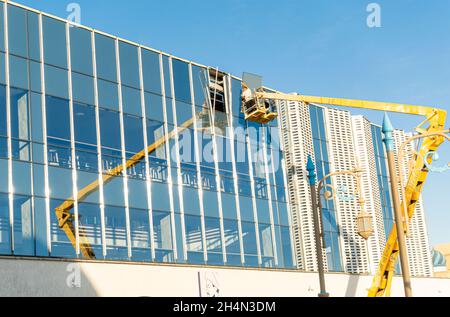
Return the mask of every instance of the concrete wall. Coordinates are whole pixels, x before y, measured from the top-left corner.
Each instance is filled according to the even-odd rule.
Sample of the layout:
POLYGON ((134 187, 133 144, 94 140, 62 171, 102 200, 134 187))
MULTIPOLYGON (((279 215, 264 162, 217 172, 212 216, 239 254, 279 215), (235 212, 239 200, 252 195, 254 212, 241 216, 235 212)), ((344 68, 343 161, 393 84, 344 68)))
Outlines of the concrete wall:
MULTIPOLYGON (((318 281, 317 274, 291 271, 254 270, 159 265, 92 262, 75 262, 55 260, 0 258, 0 296, 116 296, 175 297, 193 297, 214 295, 234 297, 255 297, 316 296, 318 292, 318 281)), ((332 296, 366 296, 366 289, 371 285, 372 276, 353 276, 345 274, 328 274, 326 278, 328 290, 332 296)), ((413 280, 412 284, 415 296, 450 296, 450 279, 421 278, 413 280)), ((392 292, 394 296, 403 296, 401 278, 395 278, 392 292)))

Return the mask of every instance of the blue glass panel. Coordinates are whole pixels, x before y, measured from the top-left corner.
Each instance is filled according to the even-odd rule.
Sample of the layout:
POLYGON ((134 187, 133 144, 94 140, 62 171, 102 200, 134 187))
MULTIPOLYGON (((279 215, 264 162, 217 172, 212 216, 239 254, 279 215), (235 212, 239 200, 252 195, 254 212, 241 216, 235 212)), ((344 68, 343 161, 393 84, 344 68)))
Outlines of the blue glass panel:
POLYGON ((33 167, 33 179, 34 191, 34 195, 37 196, 45 197, 45 173, 44 166, 39 164, 34 164, 33 167))
POLYGON ((40 198, 34 197, 34 216, 35 228, 36 250, 36 256, 48 256, 47 236, 46 203, 44 198, 40 198))
POLYGON ((116 149, 121 149, 120 121, 120 114, 117 112, 101 109, 99 111, 100 120, 101 138, 101 142, 102 146, 111 148, 116 149))
POLYGON ((3 159, 0 159, 0 171, 1 175, 5 175, 7 177, 4 177, 0 178, 0 192, 8 193, 9 191, 8 178, 8 161, 3 159))
POLYGON ((5 55, 4 53, 0 53, 0 84, 6 84, 6 79, 5 74, 6 76, 5 69, 6 62, 5 59, 5 55))
POLYGON ((235 195, 228 194, 224 193, 222 193, 222 209, 223 217, 229 219, 237 219, 237 213, 235 195))
POLYGON ((96 113, 94 107, 76 103, 73 104, 74 119, 74 123, 75 141, 93 145, 97 145, 96 126, 96 113))
POLYGON ((189 68, 188 64, 184 62, 179 60, 173 59, 172 61, 173 75, 175 94, 177 100, 187 103, 191 103, 190 83, 189 74, 189 68))
POLYGON ((281 237, 282 241, 281 241, 283 249, 284 264, 286 268, 290 268, 294 266, 292 254, 292 244, 291 246, 292 241, 289 229, 289 227, 281 227, 281 237))
POLYGON ((92 77, 76 73, 72 73, 72 89, 73 97, 74 101, 76 101, 88 104, 93 105, 95 104, 94 95, 94 82, 92 77))
POLYGON ((12 162, 13 181, 14 193, 18 194, 31 195, 31 164, 17 161, 12 162))
MULTIPOLYGON (((271 226, 267 224, 259 224, 258 229, 259 227, 259 235, 261 252, 261 256, 267 258, 273 258, 274 256, 274 248, 273 244, 271 226)), ((268 265, 268 263, 265 264, 268 265)))
POLYGON ((46 98, 46 110, 47 132, 47 136, 60 139, 70 140, 70 116, 69 101, 48 96, 46 98))
POLYGON ((9 49, 10 53, 26 57, 28 56, 27 49, 27 29, 26 25, 27 21, 27 15, 25 10, 16 6, 8 5, 8 27, 9 35, 8 39, 9 45, 9 49))
POLYGON ((74 26, 70 26, 70 39, 71 61, 71 66, 72 70, 78 72, 93 76, 92 75, 93 73, 92 56, 92 49, 91 32, 85 29, 74 26))
POLYGON ((145 91, 152 92, 152 93, 161 94, 161 87, 160 64, 160 55, 154 52, 148 50, 142 49, 142 66, 144 86, 145 91))
MULTIPOLYGON (((80 190, 91 184, 96 181, 98 181, 99 176, 98 173, 88 172, 78 171, 77 174, 77 182, 78 190, 80 190)), ((99 195, 99 190, 95 190, 87 196, 80 200, 79 202, 92 203, 94 203, 99 204, 100 200, 99 195)))
POLYGON ((66 24, 62 22, 46 16, 43 16, 43 27, 44 49, 44 57, 45 63, 51 64, 63 68, 67 68, 67 59, 66 36, 66 24))
POLYGON ((97 64, 97 76, 102 79, 104 79, 115 82, 117 81, 116 53, 115 46, 115 40, 109 37, 104 36, 99 34, 95 34, 96 66, 97 64))
POLYGON ((3 3, 0 3, 0 49, 1 51, 5 51, 4 30, 4 7, 3 3))
MULTIPOLYGON (((51 236, 51 251, 50 256, 52 257, 73 258, 77 258, 76 253, 75 246, 71 242, 64 231, 64 230, 59 227, 59 223, 56 214, 55 209, 62 205, 66 201, 62 200, 50 199, 50 214, 51 222, 50 226, 51 236)), ((71 224, 69 225, 74 225, 73 217, 68 220, 71 224)), ((73 209, 69 211, 73 216, 73 209)))
POLYGON ((27 60, 19 57, 11 56, 10 57, 9 61, 10 67, 10 85, 14 87, 26 89, 28 89, 28 67, 27 60))
POLYGON ((20 256, 33 256, 35 252, 35 244, 33 222, 32 201, 31 196, 21 196, 15 195, 13 199, 14 217, 14 254, 20 256))
POLYGON ((192 76, 194 89, 195 101, 195 105, 199 106, 203 106, 206 105, 205 100, 209 93, 208 83, 207 76, 207 70, 201 67, 193 65, 192 68, 192 76))
POLYGON ((152 205, 154 209, 159 210, 166 211, 170 211, 169 194, 169 189, 167 184, 161 183, 152 183, 152 191, 151 189, 152 197, 152 205))
POLYGON ((242 101, 241 97, 242 91, 242 85, 241 81, 234 79, 232 79, 232 112, 233 116, 240 116, 241 114, 242 101))
POLYGON ((196 188, 183 187, 183 194, 184 208, 184 212, 187 214, 196 215, 200 215, 200 205, 198 191, 196 188))
POLYGON ((7 115, 6 108, 6 87, 2 85, 0 85, 0 135, 7 136, 7 120, 6 113, 7 115))
POLYGON ((124 121, 125 143, 125 148, 127 152, 136 153, 141 152, 144 148, 143 131, 143 127, 142 118, 128 115, 124 115, 123 119, 124 121))
POLYGON ((106 184, 104 184, 104 196, 105 204, 108 204, 118 206, 125 206, 124 201, 124 183, 123 185, 124 179, 121 177, 114 177, 106 184))
POLYGON ((259 263, 258 258, 257 256, 245 256, 245 266, 248 267, 259 267, 259 263))
POLYGON ((260 199, 256 199, 257 212, 258 216, 258 222, 260 223, 264 223, 268 224, 271 222, 270 219, 270 210, 269 205, 267 200, 260 199))
POLYGON ((99 106, 105 108, 117 111, 119 111, 118 90, 118 86, 117 84, 106 81, 99 79, 98 80, 98 92, 99 106))
POLYGON ((148 205, 147 200, 147 193, 146 182, 145 182, 141 180, 133 179, 129 178, 128 181, 129 204, 130 207, 135 208, 147 208, 148 205))
POLYGON ((169 57, 168 57, 164 55, 162 56, 163 64, 164 86, 165 90, 165 96, 169 98, 172 98, 171 82, 170 69, 169 57))
MULTIPOLYGON (((182 220, 183 216, 178 213, 175 213, 174 216, 175 234, 177 253, 177 263, 186 263, 187 260, 184 255, 185 249, 182 231, 183 224, 182 220)), ((192 263, 196 263, 198 264, 199 263, 194 261, 198 259, 199 258, 195 255, 199 253, 200 252, 194 251, 189 251, 191 252, 191 256, 187 255, 192 259, 192 263)))
POLYGON ((30 70, 29 68, 30 86, 30 90, 37 92, 42 92, 41 77, 41 65, 38 63, 32 61, 31 60, 29 64, 30 70))
MULTIPOLYGON (((161 122, 148 120, 147 123, 147 138, 148 146, 153 145, 155 142, 164 138, 165 133, 164 132, 164 124, 161 122)), ((148 153, 150 154, 148 155, 153 156, 159 158, 164 158, 166 157, 165 150, 165 144, 162 144, 152 151, 148 153)))
POLYGON ((241 196, 239 197, 240 207, 240 211, 241 219, 245 221, 254 221, 253 203, 251 198, 241 196))
POLYGON ((28 21, 27 20, 28 32, 28 44, 29 58, 34 60, 39 61, 41 60, 40 53, 40 46, 39 23, 39 16, 36 12, 27 11, 28 21))
POLYGON ((148 119, 155 120, 160 122, 164 122, 165 121, 164 116, 164 110, 162 97, 158 95, 156 95, 149 93, 145 93, 145 98, 146 116, 148 119))
POLYGON ((147 210, 135 209, 130 209, 130 224, 131 232, 132 254, 132 261, 142 261, 149 262, 151 259, 150 231, 149 218, 149 214, 147 210))
POLYGON ((12 251, 11 244, 11 234, 9 216, 9 198, 7 194, 0 193, 0 254, 5 255, 10 255, 12 251))
POLYGON ((209 255, 210 250, 212 252, 222 253, 222 242, 221 237, 220 220, 217 218, 209 218, 205 217, 205 227, 206 243, 206 247, 209 255))
POLYGON ((120 207, 105 206, 106 247, 106 259, 113 260, 128 260, 127 235, 126 229, 126 225, 125 208, 120 207))
POLYGON ((24 140, 30 140, 30 120, 28 96, 28 91, 19 89, 10 88, 11 104, 11 136, 14 138, 24 140))
POLYGON ((138 51, 138 47, 124 42, 119 42, 120 58, 121 82, 125 85, 139 89, 140 87, 139 72, 138 51))
POLYGON ((68 99, 68 72, 59 68, 54 67, 46 65, 45 68, 45 80, 46 94, 57 97, 68 99))
POLYGON ((228 259, 230 254, 234 254, 238 255, 241 253, 239 235, 238 224, 237 220, 232 220, 224 219, 223 222, 224 227, 225 247, 227 253, 227 257, 228 259))
POLYGON ((173 254, 172 231, 172 221, 170 213, 166 212, 153 211, 153 224, 155 251, 159 251, 157 256, 156 260, 160 262, 174 262, 173 254))
POLYGON ((124 86, 122 86, 123 108, 123 112, 139 116, 142 116, 141 102, 141 98, 140 91, 135 89, 124 86))
POLYGON ((250 222, 243 222, 241 223, 242 229, 242 235, 244 248, 244 252, 246 255, 251 254, 257 255, 258 253, 257 245, 256 240, 256 231, 255 224, 250 222))
POLYGON ((88 240, 96 259, 103 259, 102 237, 101 230, 101 215, 99 205, 96 204, 80 203, 78 205, 78 210, 79 226, 80 236, 82 235, 88 240))

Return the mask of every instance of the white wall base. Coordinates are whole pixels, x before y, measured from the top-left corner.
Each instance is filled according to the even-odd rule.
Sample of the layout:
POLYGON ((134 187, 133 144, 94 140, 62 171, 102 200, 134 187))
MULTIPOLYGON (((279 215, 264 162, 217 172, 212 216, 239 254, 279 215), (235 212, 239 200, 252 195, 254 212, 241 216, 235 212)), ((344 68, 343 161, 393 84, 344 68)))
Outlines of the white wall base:
MULTIPOLYGON (((0 258, 0 296, 67 296, 71 297, 84 296, 114 296, 149 297, 193 297, 206 296, 219 293, 221 297, 316 297, 318 292, 318 278, 316 273, 265 270, 212 268, 166 265, 93 262, 84 262, 38 259, 0 258)), ((343 274, 326 274, 327 291, 334 297, 353 296, 366 296, 366 289, 371 285, 372 277, 343 274)), ((412 283, 414 295, 431 297, 450 296, 450 279, 430 278, 413 278, 412 283)), ((402 279, 397 277, 393 283, 392 296, 403 296, 402 279)))

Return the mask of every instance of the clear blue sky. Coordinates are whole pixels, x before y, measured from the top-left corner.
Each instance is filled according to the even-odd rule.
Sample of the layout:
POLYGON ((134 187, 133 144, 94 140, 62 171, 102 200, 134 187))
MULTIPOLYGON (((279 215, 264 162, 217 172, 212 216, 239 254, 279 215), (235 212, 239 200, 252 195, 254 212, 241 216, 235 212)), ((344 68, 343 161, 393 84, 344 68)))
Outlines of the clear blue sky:
MULTIPOLYGON (((264 75, 265 85, 287 92, 298 92, 306 94, 377 100, 438 106, 450 110, 450 1, 406 0, 386 1, 342 0, 338 1, 324 0, 153 0, 116 1, 112 0, 17 0, 22 4, 63 17, 67 17, 66 6, 72 2, 80 3, 82 24, 188 59, 224 70, 239 76, 245 71, 264 75), (366 6, 374 1, 381 5, 382 28, 368 28, 366 6)), ((450 219, 449 188, 450 172, 431 175, 425 191, 426 211, 431 244, 450 242, 450 219)), ((392 120, 397 127, 411 131, 421 118, 393 115, 392 120)), ((373 122, 381 123, 382 113, 353 111, 367 115, 373 122)), ((446 145, 441 152, 442 161, 450 161, 450 145, 446 145)))

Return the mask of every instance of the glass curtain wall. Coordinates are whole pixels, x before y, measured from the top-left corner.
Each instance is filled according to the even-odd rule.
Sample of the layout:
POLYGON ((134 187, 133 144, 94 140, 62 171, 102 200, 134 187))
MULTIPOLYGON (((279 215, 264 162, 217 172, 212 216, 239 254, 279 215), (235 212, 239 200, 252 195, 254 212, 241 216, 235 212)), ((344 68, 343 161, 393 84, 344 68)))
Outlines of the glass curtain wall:
POLYGON ((171 262, 193 264, 293 268, 289 213, 282 160, 284 155, 276 132, 278 125, 277 121, 266 127, 249 124, 243 118, 241 112, 241 82, 227 74, 222 74, 222 100, 217 100, 217 94, 211 94, 212 70, 103 34, 9 4, 0 3, 0 170, 4 176, 0 180, 0 254, 146 262, 171 262))

